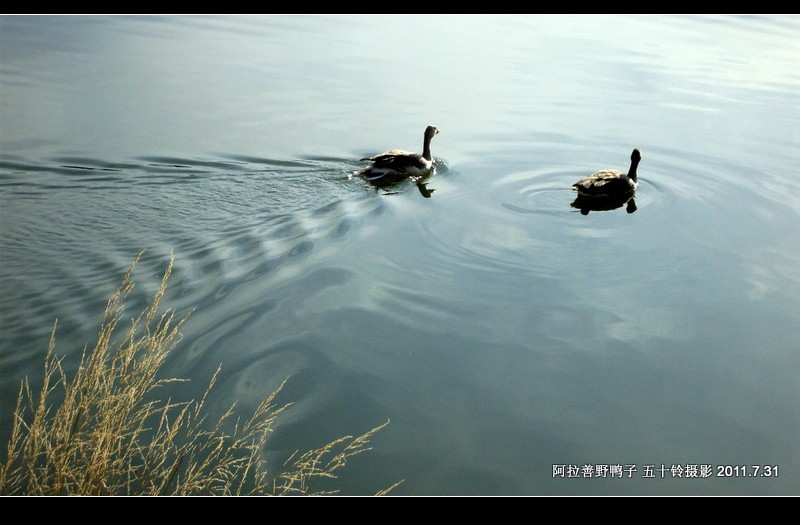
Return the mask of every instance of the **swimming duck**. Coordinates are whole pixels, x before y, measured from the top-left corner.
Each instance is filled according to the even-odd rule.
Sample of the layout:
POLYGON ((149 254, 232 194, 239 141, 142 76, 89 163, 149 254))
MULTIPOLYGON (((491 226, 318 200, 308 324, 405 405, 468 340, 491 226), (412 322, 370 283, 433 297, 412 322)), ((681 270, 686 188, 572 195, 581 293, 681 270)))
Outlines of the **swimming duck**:
POLYGON ((392 150, 360 159, 364 161, 373 161, 370 166, 360 171, 359 175, 374 184, 379 186, 391 184, 409 178, 420 178, 430 175, 433 171, 433 165, 430 146, 431 140, 440 130, 435 126, 429 125, 424 132, 423 153, 419 154, 401 150, 392 150))
POLYGON ((638 149, 634 149, 631 155, 631 164, 628 173, 624 174, 618 170, 608 169, 599 171, 576 182, 572 187, 581 195, 588 197, 607 197, 622 196, 628 194, 632 194, 636 189, 638 184, 637 171, 637 167, 641 159, 641 154, 638 149))

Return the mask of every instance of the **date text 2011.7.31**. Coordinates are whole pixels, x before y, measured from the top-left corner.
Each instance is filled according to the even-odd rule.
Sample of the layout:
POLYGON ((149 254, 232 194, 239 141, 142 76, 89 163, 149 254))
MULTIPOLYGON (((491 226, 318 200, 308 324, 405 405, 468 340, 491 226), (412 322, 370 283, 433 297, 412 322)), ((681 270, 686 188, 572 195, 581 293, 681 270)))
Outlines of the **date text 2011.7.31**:
POLYGON ((716 477, 779 477, 779 465, 716 465, 716 477))

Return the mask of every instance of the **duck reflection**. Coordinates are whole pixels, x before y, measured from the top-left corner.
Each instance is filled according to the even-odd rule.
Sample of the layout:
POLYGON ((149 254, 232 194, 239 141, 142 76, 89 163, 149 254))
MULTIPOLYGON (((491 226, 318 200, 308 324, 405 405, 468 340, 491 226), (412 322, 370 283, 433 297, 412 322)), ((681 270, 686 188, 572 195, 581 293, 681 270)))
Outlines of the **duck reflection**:
POLYGON ((383 190, 386 195, 403 193, 408 190, 411 186, 415 186, 423 197, 430 198, 436 189, 429 188, 428 184, 431 174, 423 177, 381 177, 372 179, 363 177, 368 183, 380 190, 383 190))
POLYGON ((581 214, 588 215, 590 211, 611 211, 625 206, 626 213, 634 213, 637 209, 633 192, 621 195, 609 196, 590 196, 579 194, 570 206, 580 210, 581 214))

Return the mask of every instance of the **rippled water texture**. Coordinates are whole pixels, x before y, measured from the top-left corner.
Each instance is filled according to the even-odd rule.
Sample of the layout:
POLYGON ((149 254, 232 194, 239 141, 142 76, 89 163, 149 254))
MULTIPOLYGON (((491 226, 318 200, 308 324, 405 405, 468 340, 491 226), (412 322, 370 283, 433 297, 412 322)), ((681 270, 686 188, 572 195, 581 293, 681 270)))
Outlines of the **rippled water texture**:
POLYGON ((154 291, 170 253, 177 257, 167 304, 193 314, 165 373, 193 379, 168 392, 176 397, 197 396, 217 365, 224 364, 215 410, 235 401, 250 409, 288 376, 284 400, 295 402, 277 427, 266 454, 273 458, 392 420, 338 482, 345 493, 373 493, 403 478, 398 494, 800 494, 800 323, 800 181, 797 170, 800 147, 800 19, 793 17, 480 16, 44 17, 4 17, 0 19, 0 433, 5 440, 20 379, 37 375, 53 323, 58 319, 58 349, 73 370, 85 343, 92 343, 104 304, 136 253, 148 249, 137 271, 132 311, 154 291), (379 191, 353 176, 363 156, 393 148, 420 151, 428 123, 442 130, 431 143, 437 172, 420 192, 414 183, 379 191), (601 168, 627 169, 632 148, 643 151, 634 206, 582 214, 572 206, 571 183, 601 168), (778 478, 718 477, 717 465, 779 466, 778 478), (643 473, 660 466, 713 465, 709 478, 643 473), (594 465, 635 465, 631 479, 595 478, 594 465), (577 466, 580 478, 553 476, 554 465, 577 466))

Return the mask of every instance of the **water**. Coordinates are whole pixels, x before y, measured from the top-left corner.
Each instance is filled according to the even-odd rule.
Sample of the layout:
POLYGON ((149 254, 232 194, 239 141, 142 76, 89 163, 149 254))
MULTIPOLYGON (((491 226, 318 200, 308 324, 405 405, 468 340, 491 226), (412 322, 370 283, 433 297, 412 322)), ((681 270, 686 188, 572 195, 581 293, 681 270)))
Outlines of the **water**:
POLYGON ((800 149, 800 19, 795 17, 267 16, 257 17, 1 17, 0 28, 0 436, 5 439, 19 380, 38 373, 53 322, 58 318, 58 348, 73 369, 85 342, 92 343, 104 304, 135 254, 148 249, 137 271, 132 310, 153 292, 170 252, 177 260, 166 303, 181 311, 196 308, 165 373, 193 379, 174 393, 196 397, 219 362, 224 365, 214 410, 235 400, 250 409, 287 376, 284 400, 296 403, 280 421, 266 455, 273 457, 392 421, 374 440, 374 451, 355 459, 337 484, 347 494, 373 493, 404 478, 396 494, 800 494, 800 347, 800 208, 797 153, 800 149), (363 156, 394 147, 418 151, 428 123, 442 130, 431 144, 438 172, 429 180, 430 199, 408 184, 389 194, 350 177, 363 156), (643 151, 635 213, 620 209, 583 215, 570 207, 572 182, 600 168, 626 169, 634 146, 643 151), (636 465, 631 479, 553 477, 553 465, 636 465), (723 465, 778 465, 778 478, 717 477, 723 465), (714 465, 711 478, 641 475, 662 465, 714 465))

